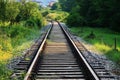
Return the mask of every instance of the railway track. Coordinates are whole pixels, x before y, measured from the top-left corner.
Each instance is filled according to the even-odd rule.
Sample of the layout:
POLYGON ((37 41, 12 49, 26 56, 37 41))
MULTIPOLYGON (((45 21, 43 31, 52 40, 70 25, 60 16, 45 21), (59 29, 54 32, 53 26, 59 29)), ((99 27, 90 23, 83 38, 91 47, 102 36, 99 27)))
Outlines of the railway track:
MULTIPOLYGON (((19 64, 18 62, 18 65, 15 70, 16 70, 15 74, 18 76, 19 76, 26 71, 24 75, 23 74, 24 80, 57 80, 55 79, 64 80, 115 80, 115 78, 108 73, 101 65, 101 63, 100 63, 92 58, 93 62, 87 61, 89 60, 84 57, 88 57, 83 55, 84 54, 82 53, 86 51, 81 51, 86 48, 79 44, 74 40, 72 40, 72 38, 69 33, 60 23, 54 22, 53 22, 45 34, 42 40, 38 41, 40 43, 35 46, 40 46, 34 49, 34 56, 32 56, 30 60, 21 60, 19 64), (80 48, 82 47, 82 49, 80 48), (96 64, 95 62, 96 61, 96 64)), ((20 80, 20 77, 19 78, 20 80)))

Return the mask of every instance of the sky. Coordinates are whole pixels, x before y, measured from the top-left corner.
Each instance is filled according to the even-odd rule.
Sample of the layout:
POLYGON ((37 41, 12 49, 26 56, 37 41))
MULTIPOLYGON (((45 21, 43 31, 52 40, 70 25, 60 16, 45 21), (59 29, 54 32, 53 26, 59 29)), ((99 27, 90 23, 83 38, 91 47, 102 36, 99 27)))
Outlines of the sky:
POLYGON ((35 0, 37 1, 41 1, 43 3, 41 4, 45 6, 46 4, 47 6, 49 2, 54 1, 59 1, 57 0, 35 0))

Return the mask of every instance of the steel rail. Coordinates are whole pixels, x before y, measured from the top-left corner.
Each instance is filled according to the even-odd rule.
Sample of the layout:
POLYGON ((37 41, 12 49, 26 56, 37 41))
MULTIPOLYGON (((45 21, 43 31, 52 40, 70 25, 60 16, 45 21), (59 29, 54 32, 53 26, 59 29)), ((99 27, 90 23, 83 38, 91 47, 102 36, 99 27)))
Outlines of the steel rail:
POLYGON ((34 57, 33 61, 30 66, 24 78, 24 80, 29 80, 31 78, 29 78, 31 74, 35 64, 36 64, 36 63, 41 52, 42 51, 47 38, 53 26, 53 23, 51 23, 50 29, 48 31, 45 36, 39 49, 36 54, 35 59, 34 57))
MULTIPOLYGON (((75 48, 81 59, 84 63, 85 65, 88 69, 90 74, 91 74, 92 80, 100 80, 100 79, 96 73, 93 69, 89 64, 88 62, 79 50, 74 42, 71 37, 63 27, 58 21, 59 26, 61 27, 65 34, 72 44, 74 48, 75 48)), ((89 74, 88 73, 88 75, 89 75, 89 74)))

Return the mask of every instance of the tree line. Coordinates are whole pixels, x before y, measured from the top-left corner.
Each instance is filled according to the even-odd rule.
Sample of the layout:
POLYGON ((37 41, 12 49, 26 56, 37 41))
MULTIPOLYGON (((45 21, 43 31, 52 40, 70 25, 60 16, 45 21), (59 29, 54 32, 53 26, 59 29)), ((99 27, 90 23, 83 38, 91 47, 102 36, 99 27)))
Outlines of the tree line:
POLYGON ((10 24, 11 25, 15 23, 18 23, 22 21, 26 21, 26 25, 32 25, 36 24, 37 26, 41 27, 42 25, 43 18, 39 9, 39 5, 38 7, 37 3, 29 1, 23 0, 22 0, 19 2, 15 0, 0 0, 0 22, 5 23, 5 22, 9 22, 10 24))
POLYGON ((85 26, 98 27, 109 28, 116 31, 120 31, 120 5, 119 7, 120 3, 120 0, 59 0, 59 3, 61 7, 61 9, 70 13, 69 17, 67 19, 67 24, 71 26, 85 26))

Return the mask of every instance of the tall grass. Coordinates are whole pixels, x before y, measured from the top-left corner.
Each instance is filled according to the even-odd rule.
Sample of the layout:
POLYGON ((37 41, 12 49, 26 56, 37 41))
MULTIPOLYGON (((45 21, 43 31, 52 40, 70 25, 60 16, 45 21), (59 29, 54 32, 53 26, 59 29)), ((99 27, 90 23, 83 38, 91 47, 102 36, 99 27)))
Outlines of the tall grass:
POLYGON ((6 68, 6 63, 8 62, 2 62, 4 61, 1 62, 0 60, 0 80, 9 80, 10 78, 9 79, 11 72, 11 71, 6 68))
POLYGON ((9 80, 9 77, 11 73, 11 71, 7 69, 6 64, 8 64, 9 60, 13 58, 13 57, 20 56, 21 56, 21 52, 23 52, 23 51, 31 46, 31 43, 32 45, 34 41, 32 41, 39 37, 40 33, 40 29, 36 27, 30 28, 32 27, 28 28, 30 27, 24 27, 23 24, 14 24, 16 25, 8 26, 1 26, 0 29, 0 80, 9 80))
POLYGON ((117 33, 109 29, 97 28, 83 27, 73 27, 69 29, 75 34, 81 37, 85 40, 90 43, 98 50, 102 52, 110 59, 120 65, 120 33, 117 33), (91 37, 91 39, 87 37, 91 32, 92 30, 95 36, 95 37, 93 40, 91 37), (117 40, 117 50, 114 49, 114 48, 115 42, 114 44, 115 40, 115 37, 117 40))

